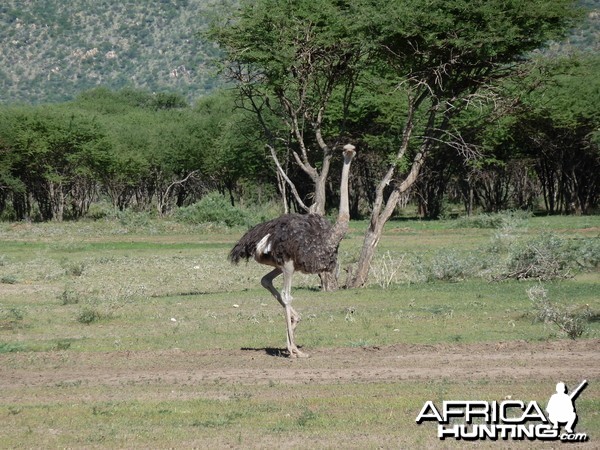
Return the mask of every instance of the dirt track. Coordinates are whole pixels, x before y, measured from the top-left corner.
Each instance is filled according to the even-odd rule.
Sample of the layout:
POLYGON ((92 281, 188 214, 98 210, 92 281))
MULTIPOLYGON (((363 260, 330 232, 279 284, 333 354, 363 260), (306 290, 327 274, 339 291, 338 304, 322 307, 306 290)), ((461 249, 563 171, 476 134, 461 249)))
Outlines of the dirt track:
POLYGON ((23 395, 28 387, 55 386, 69 384, 87 386, 117 386, 143 384, 164 384, 193 385, 216 381, 248 384, 279 383, 337 383, 386 382, 408 380, 438 380, 445 379, 478 380, 565 380, 600 379, 600 340, 562 341, 539 343, 512 342, 506 343, 451 345, 397 345, 380 347, 309 350, 311 358, 295 360, 279 357, 279 350, 267 349, 214 350, 192 352, 181 350, 95 353, 58 352, 34 354, 0 354, 0 391, 23 395))

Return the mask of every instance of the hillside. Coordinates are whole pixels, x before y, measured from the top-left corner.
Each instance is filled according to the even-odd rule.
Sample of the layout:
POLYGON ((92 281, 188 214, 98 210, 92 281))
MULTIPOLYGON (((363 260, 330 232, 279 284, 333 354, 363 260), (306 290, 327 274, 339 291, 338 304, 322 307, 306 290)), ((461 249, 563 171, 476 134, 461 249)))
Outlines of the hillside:
POLYGON ((152 2, 101 0, 74 0, 67 2, 56 0, 32 1, 4 0, 0 6, 0 102, 54 102, 69 99, 79 92, 100 85, 116 89, 129 85, 154 91, 170 90, 180 92, 191 100, 211 89, 215 82, 215 71, 210 62, 216 51, 211 43, 202 41, 197 33, 205 28, 218 2, 211 0, 165 0, 152 2))
MULTIPOLYGON (((0 9, 0 103, 24 102, 29 103, 57 102, 71 99, 81 91, 100 85, 115 89, 130 86, 156 91, 174 91, 183 94, 190 102, 209 91, 218 83, 212 62, 218 51, 213 44, 202 40, 198 33, 204 29, 223 4, 236 4, 235 0, 225 2, 214 0, 164 0, 149 2, 129 0, 72 0, 68 2, 57 0, 3 0, 0 9)), ((573 32, 568 42, 552 44, 549 50, 561 52, 577 49, 600 51, 600 0, 581 0, 581 4, 589 10, 585 22, 573 32)))

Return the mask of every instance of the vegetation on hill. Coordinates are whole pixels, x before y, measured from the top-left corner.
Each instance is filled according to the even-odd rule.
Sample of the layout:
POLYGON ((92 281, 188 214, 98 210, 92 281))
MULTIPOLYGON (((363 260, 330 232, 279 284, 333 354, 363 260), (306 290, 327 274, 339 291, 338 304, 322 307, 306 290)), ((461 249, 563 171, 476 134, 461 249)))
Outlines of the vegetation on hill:
MULTIPOLYGON (((0 5, 0 103, 24 102, 29 103, 44 103, 71 100, 82 91, 101 86, 116 90, 128 87, 148 90, 152 92, 174 91, 193 101, 220 85, 213 62, 218 56, 218 50, 214 43, 202 37, 202 33, 213 18, 227 15, 239 1, 217 2, 213 0, 168 0, 150 2, 101 0, 33 1, 4 0, 0 5)), ((580 0, 579 4, 586 9, 586 17, 575 28, 568 39, 549 44, 549 52, 556 53, 579 51, 598 52, 600 48, 600 6, 597 0, 580 0)))
POLYGON ((210 62, 217 53, 214 44, 200 38, 198 33, 204 29, 215 11, 215 2, 208 0, 186 0, 143 2, 136 1, 80 0, 65 2, 56 0, 26 2, 15 0, 4 0, 0 6, 0 38, 3 47, 0 53, 0 102, 44 103, 71 100, 80 92, 98 86, 120 89, 127 86, 158 92, 168 90, 177 92, 189 99, 195 99, 214 88, 216 81, 215 69, 210 62))

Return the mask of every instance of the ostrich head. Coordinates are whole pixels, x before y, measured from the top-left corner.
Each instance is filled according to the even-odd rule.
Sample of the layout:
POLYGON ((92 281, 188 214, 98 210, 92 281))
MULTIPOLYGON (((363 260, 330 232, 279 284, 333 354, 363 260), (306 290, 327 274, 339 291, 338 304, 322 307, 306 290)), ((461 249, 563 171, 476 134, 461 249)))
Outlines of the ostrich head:
POLYGON ((356 155, 355 146, 349 143, 343 147, 343 149, 344 161, 349 163, 353 158, 356 155))

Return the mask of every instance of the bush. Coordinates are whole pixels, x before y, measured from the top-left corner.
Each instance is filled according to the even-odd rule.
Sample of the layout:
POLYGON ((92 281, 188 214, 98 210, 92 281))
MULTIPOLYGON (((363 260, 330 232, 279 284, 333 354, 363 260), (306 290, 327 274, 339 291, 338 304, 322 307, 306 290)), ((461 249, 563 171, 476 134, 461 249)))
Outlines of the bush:
POLYGON ((103 317, 101 313, 97 310, 93 308, 87 307, 82 309, 77 317, 77 321, 83 324, 88 325, 98 321, 103 317))
POLYGON ((105 201, 99 201, 91 204, 85 216, 87 218, 93 220, 109 219, 113 219, 118 216, 118 212, 115 207, 111 204, 105 201))
POLYGON ((17 283, 17 279, 15 276, 11 275, 2 275, 4 276, 0 277, 0 283, 3 284, 15 284, 17 283))
POLYGON ((473 258, 465 256, 457 252, 450 250, 440 250, 433 255, 430 261, 426 262, 417 257, 413 265, 414 266, 417 279, 428 282, 439 280, 440 281, 457 282, 474 275, 477 269, 475 266, 480 264, 473 258))
POLYGON ((600 239, 580 237, 576 238, 554 233, 544 233, 533 237, 525 235, 515 229, 514 224, 504 223, 495 233, 489 245, 468 253, 447 249, 443 249, 427 255, 409 254, 394 257, 388 252, 373 261, 371 268, 371 275, 374 282, 383 288, 404 282, 459 281, 469 278, 480 277, 492 281, 499 281, 509 279, 530 279, 546 281, 569 278, 579 271, 592 270, 600 265, 600 239))
POLYGON ((570 259, 578 268, 585 269, 592 269, 598 267, 600 264, 600 239, 585 238, 581 239, 573 239, 568 246, 568 251, 570 254, 570 259))
POLYGON ((565 239, 549 232, 544 234, 522 243, 517 243, 511 246, 505 272, 501 275, 505 278, 526 279, 537 279, 541 281, 546 281, 561 278, 567 278, 571 276, 569 268, 569 262, 570 256, 567 250, 565 239))
POLYGON ((563 308, 553 303, 549 300, 547 290, 541 286, 535 286, 527 290, 527 295, 533 304, 533 308, 536 320, 546 323, 550 323, 554 324, 564 333, 572 339, 580 338, 587 330, 587 325, 592 315, 588 305, 583 307, 563 308))
POLYGON ((61 339, 54 343, 51 348, 54 351, 62 351, 67 350, 71 347, 72 343, 69 339, 61 339))
POLYGON ((134 211, 130 209, 127 209, 122 211, 118 211, 117 216, 119 221, 122 226, 137 227, 135 228, 145 227, 149 226, 152 222, 153 216, 151 213, 142 211, 134 211))
POLYGON ((86 267, 86 263, 82 261, 76 262, 78 261, 74 261, 62 260, 61 264, 67 275, 77 277, 82 276, 84 272, 86 267))
POLYGON ((402 270, 404 266, 404 261, 407 255, 401 255, 397 258, 388 251, 382 255, 382 257, 374 260, 370 268, 370 273, 377 284, 383 289, 388 289, 391 285, 400 283, 400 277, 402 274, 402 270))
POLYGON ((69 288, 66 288, 58 297, 61 301, 62 305, 67 305, 78 304, 80 299, 80 294, 74 290, 69 288))
POLYGON ((516 210, 490 214, 486 213, 470 216, 462 216, 451 223, 454 228, 488 228, 495 229, 508 226, 512 227, 517 226, 525 220, 531 217, 532 215, 529 211, 516 210))
POLYGON ((19 352, 28 351, 27 347, 26 347, 22 344, 18 343, 6 342, 0 342, 0 354, 5 353, 14 353, 19 352))
POLYGON ((216 192, 214 192, 205 196, 198 202, 187 207, 181 207, 175 213, 175 219, 182 222, 192 224, 199 224, 208 223, 223 224, 230 227, 248 225, 250 221, 249 216, 242 210, 231 205, 223 196, 216 192))
POLYGON ((537 279, 541 281, 547 281, 555 279, 568 278, 572 276, 573 271, 597 267, 600 262, 600 242, 596 239, 583 238, 577 239, 572 239, 552 233, 545 233, 528 240, 512 240, 507 247, 508 257, 504 266, 500 267, 499 273, 493 278, 498 279, 537 279))
POLYGON ((14 329, 23 327, 23 322, 25 315, 24 311, 18 308, 13 307, 11 308, 4 308, 0 306, 0 330, 5 329, 14 329))
POLYGON ((466 278, 470 275, 472 275, 472 268, 469 260, 455 252, 452 251, 448 252, 438 252, 432 262, 431 267, 431 273, 434 279, 445 281, 459 281, 466 278))

